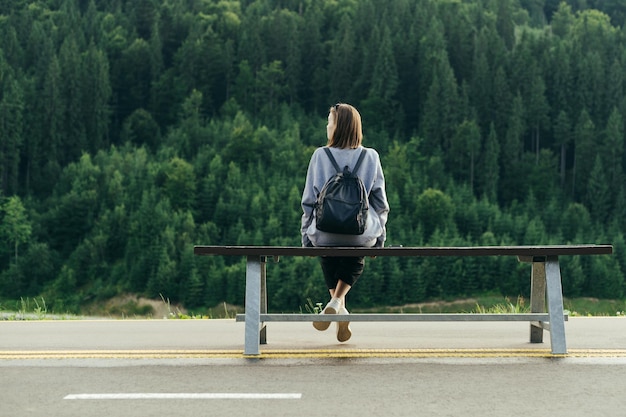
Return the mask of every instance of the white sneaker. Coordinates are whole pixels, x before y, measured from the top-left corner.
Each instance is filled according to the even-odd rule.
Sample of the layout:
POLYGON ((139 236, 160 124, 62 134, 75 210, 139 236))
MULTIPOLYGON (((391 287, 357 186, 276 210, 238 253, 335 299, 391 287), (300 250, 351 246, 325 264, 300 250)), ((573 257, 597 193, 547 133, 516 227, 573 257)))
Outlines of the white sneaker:
MULTIPOLYGON (((352 333, 350 327, 349 328, 350 322, 337 322, 337 340, 340 342, 344 342, 348 341, 351 337, 352 333)), ((339 310, 338 314, 345 315, 349 314, 348 310, 344 307, 342 305, 339 310)))
MULTIPOLYGON (((337 314, 342 306, 341 300, 338 298, 333 298, 326 306, 320 314, 337 314)), ((328 329, 331 323, 330 321, 314 321, 313 324, 314 328, 318 330, 323 331, 328 329)))

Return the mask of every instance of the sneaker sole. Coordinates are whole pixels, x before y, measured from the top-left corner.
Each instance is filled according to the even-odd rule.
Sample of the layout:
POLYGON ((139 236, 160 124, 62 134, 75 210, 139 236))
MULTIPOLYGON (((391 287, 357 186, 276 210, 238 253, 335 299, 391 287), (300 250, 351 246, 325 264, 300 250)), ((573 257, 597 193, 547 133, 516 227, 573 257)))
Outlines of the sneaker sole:
POLYGON ((337 327, 337 340, 340 342, 344 342, 348 341, 351 337, 352 333, 349 327, 350 322, 338 322, 337 327))
MULTIPOLYGON (((319 322, 313 321, 313 326, 316 330, 323 331, 327 330, 330 326, 331 322, 329 321, 325 321, 319 322)), ((330 307, 328 307, 324 309, 324 311, 320 314, 337 314, 337 312, 334 308, 330 307)))

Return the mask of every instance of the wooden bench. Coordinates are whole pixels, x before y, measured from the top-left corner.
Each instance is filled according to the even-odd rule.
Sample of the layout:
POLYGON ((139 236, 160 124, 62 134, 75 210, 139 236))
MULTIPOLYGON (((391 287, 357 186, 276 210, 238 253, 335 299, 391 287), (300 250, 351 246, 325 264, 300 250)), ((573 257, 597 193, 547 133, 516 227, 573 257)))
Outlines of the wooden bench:
POLYGON ((237 246, 194 246, 194 255, 243 256, 247 258, 245 301, 245 315, 237 315, 237 321, 245 321, 245 334, 244 355, 260 355, 260 344, 266 344, 266 321, 373 321, 530 321, 530 343, 543 343, 543 329, 550 331, 551 354, 567 354, 564 322, 568 319, 564 314, 559 256, 613 254, 613 245, 550 245, 546 246, 494 246, 472 247, 394 247, 378 248, 356 247, 311 247, 237 246), (530 313, 494 314, 372 314, 330 315, 304 314, 267 314, 266 262, 271 257, 276 263, 281 256, 350 256, 451 257, 484 256, 515 256, 521 262, 532 263, 531 282, 530 313))

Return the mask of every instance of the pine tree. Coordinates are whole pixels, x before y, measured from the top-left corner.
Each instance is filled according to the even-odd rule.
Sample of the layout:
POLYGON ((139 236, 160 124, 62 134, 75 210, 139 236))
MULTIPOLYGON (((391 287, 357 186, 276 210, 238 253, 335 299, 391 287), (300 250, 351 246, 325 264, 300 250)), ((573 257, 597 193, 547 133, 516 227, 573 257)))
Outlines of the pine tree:
POLYGON ((502 0, 497 2, 498 6, 496 24, 498 33, 509 51, 513 48, 515 41, 515 26, 513 5, 511 0, 502 0))
POLYGON ((574 23, 575 18, 572 12, 572 6, 564 2, 560 2, 559 6, 556 12, 553 14, 551 23, 552 29, 552 33, 557 36, 563 39, 567 37, 570 33, 571 27, 574 23))
POLYGON ((585 200, 586 205, 590 207, 590 211, 594 219, 601 224, 603 224, 609 212, 610 202, 610 191, 604 168, 604 166, 600 156, 596 156, 595 163, 589 178, 587 188, 587 192, 585 200))
POLYGON ((624 83, 623 66, 621 62, 616 58, 609 67, 606 83, 606 91, 605 95, 606 99, 604 103, 605 114, 608 114, 608 118, 612 117, 615 110, 621 107, 624 96, 624 83))
POLYGON ((88 139, 87 145, 87 149, 93 154, 107 146, 109 138, 110 110, 110 103, 112 92, 109 76, 109 68, 108 61, 104 53, 91 43, 88 49, 83 56, 83 60, 82 101, 81 112, 85 125, 85 134, 88 139))
POLYGON ((449 166, 459 173, 469 184, 471 190, 475 190, 475 166, 480 156, 481 144, 482 140, 479 128, 474 120, 464 120, 457 128, 455 135, 451 143, 450 151, 448 154, 450 159, 449 166))
POLYGON ((625 139, 624 134, 624 123, 623 118, 617 108, 613 108, 606 125, 603 143, 600 148, 600 153, 605 172, 610 190, 618 190, 623 186, 624 180, 624 168, 623 163, 625 146, 624 143, 625 139))
POLYGON ((442 151, 447 151, 450 147, 450 142, 458 121, 459 101, 456 80, 448 60, 447 55, 445 51, 440 53, 438 62, 436 60, 432 70, 432 83, 428 91, 423 114, 422 134, 425 139, 427 148, 424 150, 429 154, 437 154, 442 151))
POLYGON ((491 119, 495 125, 496 133, 498 136, 503 138, 506 134, 511 115, 513 98, 508 83, 507 76, 503 67, 502 66, 498 66, 495 71, 493 82, 493 95, 491 100, 493 104, 492 114, 491 119))
POLYGON ((499 194, 504 202, 510 202, 523 196, 526 192, 526 185, 522 182, 523 178, 521 174, 522 165, 523 139, 526 128, 524 113, 524 107, 520 93, 514 99, 509 124, 504 139, 504 144, 501 151, 500 164, 501 173, 500 192, 499 194))
POLYGON ((572 184, 572 192, 574 197, 579 201, 584 198, 587 192, 587 180, 590 176, 593 168, 597 153, 597 148, 595 144, 597 132, 588 112, 584 108, 581 112, 575 127, 574 136, 575 149, 572 184))
POLYGON ((18 245, 29 242, 32 231, 32 227, 31 223, 28 219, 26 211, 19 197, 15 196, 9 198, 0 208, 0 213, 2 216, 2 222, 0 225, 0 239, 5 240, 13 246, 14 263, 17 264, 19 255, 18 245))
POLYGON ((541 146, 540 140, 543 129, 547 123, 548 119, 548 112, 549 108, 545 96, 545 83, 542 77, 537 73, 535 73, 530 86, 526 103, 526 113, 528 120, 528 125, 531 129, 533 142, 531 147, 534 149, 536 157, 536 162, 538 163, 541 146))
POLYGON ((572 141, 572 134, 568 114, 564 111, 560 111, 554 124, 554 135, 555 143, 560 146, 560 174, 561 188, 564 188, 566 178, 567 150, 568 146, 572 141))
POLYGON ((60 79, 60 96, 62 101, 63 111, 63 126, 62 147, 63 151, 59 156, 62 165, 78 160, 81 154, 87 150, 87 142, 84 117, 82 112, 83 96, 86 92, 83 83, 84 80, 83 71, 78 43, 74 36, 67 37, 62 45, 59 53, 60 79))
POLYGON ((486 53, 482 48, 482 43, 478 43, 476 47, 476 55, 474 58, 474 64, 471 89, 471 97, 477 111, 479 125, 482 131, 486 131, 488 127, 488 121, 492 120, 492 112, 495 107, 505 103, 495 103, 490 99, 494 96, 493 74, 491 73, 487 59, 486 53))
POLYGON ((482 157, 481 170, 479 173, 479 177, 481 181, 481 190, 491 202, 497 202, 497 196, 499 181, 499 167, 498 163, 500 156, 500 146, 494 124, 491 122, 489 133, 486 140, 484 151, 482 157))
POLYGON ((169 198, 171 205, 174 210, 178 209, 189 210, 194 207, 196 199, 196 178, 191 164, 179 158, 175 157, 166 164, 163 168, 163 184, 164 194, 169 198))
MULTIPOLYGON (((2 138, 0 142, 0 194, 5 194, 10 195, 20 193, 19 184, 20 180, 19 173, 20 156, 24 146, 23 127, 23 115, 25 108, 24 95, 19 82, 12 75, 9 71, 5 71, 8 73, 4 80, 0 79, 0 138, 2 138)), ((3 73, 1 52, 0 50, 0 74, 3 73)))
POLYGON ((574 102, 574 93, 573 89, 574 81, 572 76, 571 61, 572 57, 571 48, 566 42, 560 41, 555 41, 554 52, 553 56, 550 62, 550 73, 546 76, 548 80, 546 94, 551 106, 552 117, 558 117, 559 112, 563 112, 568 115, 579 114, 579 104, 574 102))
POLYGON ((382 130, 394 132, 400 128, 399 124, 402 120, 399 110, 396 95, 399 84, 398 73, 392 46, 391 36, 389 28, 385 26, 382 32, 382 36, 377 53, 374 66, 367 99, 362 102, 361 109, 363 114, 363 118, 368 121, 368 125, 376 127, 382 130))
POLYGON ((380 99, 384 102, 390 104, 396 94, 399 82, 397 68, 394 56, 390 30, 386 25, 382 31, 382 37, 377 55, 375 61, 369 93, 369 97, 376 97, 380 99))

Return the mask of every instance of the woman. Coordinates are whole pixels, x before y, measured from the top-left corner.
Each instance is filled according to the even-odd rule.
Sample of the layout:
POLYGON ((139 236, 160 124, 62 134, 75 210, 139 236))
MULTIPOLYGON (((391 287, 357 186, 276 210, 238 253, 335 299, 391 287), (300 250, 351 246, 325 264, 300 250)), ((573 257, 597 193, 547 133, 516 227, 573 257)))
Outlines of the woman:
MULTIPOLYGON (((351 235, 322 232, 316 228, 314 209, 319 193, 328 179, 336 174, 336 170, 322 147, 315 150, 309 163, 305 186, 302 197, 302 205, 303 213, 301 226, 302 242, 303 246, 369 246, 383 247, 386 236, 386 224, 389 208, 385 190, 385 180, 379 156, 375 149, 362 147, 362 127, 360 113, 352 106, 343 102, 331 107, 329 111, 327 129, 328 147, 340 167, 348 166, 351 170, 355 165, 363 149, 365 152, 364 158, 356 174, 363 182, 368 194, 369 207, 365 232, 361 235, 351 235)), ((321 257, 320 261, 325 280, 331 299, 321 314, 348 314, 345 299, 347 294, 364 271, 364 257, 321 257)), ((337 338, 341 343, 349 340, 352 334, 348 322, 337 322, 337 338)), ((330 326, 330 322, 313 322, 313 326, 319 330, 325 330, 330 326)))

